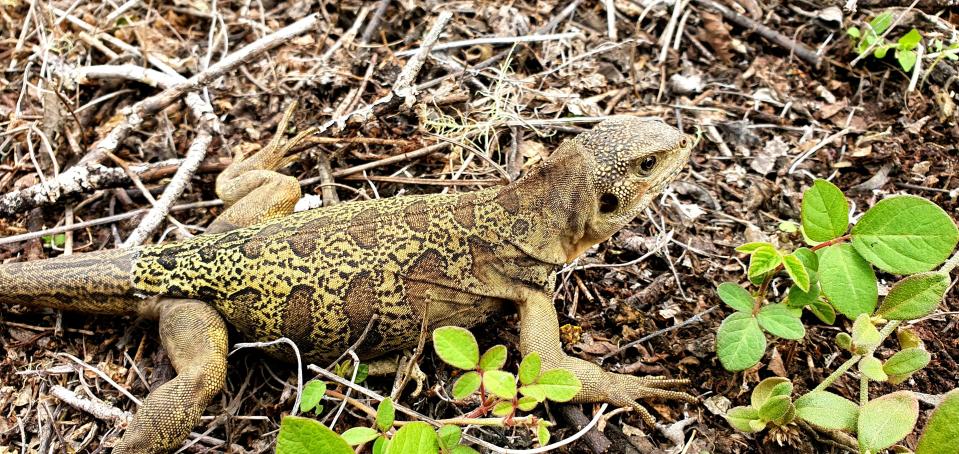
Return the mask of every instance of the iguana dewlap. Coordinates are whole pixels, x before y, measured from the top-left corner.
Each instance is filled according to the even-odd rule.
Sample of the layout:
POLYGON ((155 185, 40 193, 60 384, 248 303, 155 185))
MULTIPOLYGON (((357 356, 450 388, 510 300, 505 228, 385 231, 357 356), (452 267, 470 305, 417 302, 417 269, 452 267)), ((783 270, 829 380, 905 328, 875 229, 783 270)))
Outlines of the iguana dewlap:
POLYGON ((686 382, 612 374, 591 363, 567 356, 561 349, 556 312, 551 300, 557 267, 604 240, 635 218, 679 172, 689 157, 693 139, 658 120, 615 117, 562 144, 547 160, 511 185, 462 194, 409 196, 350 203, 290 214, 300 192, 296 179, 274 172, 289 160, 278 138, 252 157, 238 157, 217 180, 217 191, 229 208, 210 226, 213 233, 178 242, 126 250, 114 250, 0 266, 0 302, 93 313, 138 315, 159 319, 161 339, 179 375, 149 395, 114 452, 162 452, 179 446, 225 381, 228 323, 251 340, 293 339, 308 361, 321 362, 336 358, 359 339, 361 333, 371 325, 357 352, 364 359, 416 344, 424 317, 429 329, 445 325, 471 326, 504 307, 519 308, 522 352, 538 351, 546 368, 567 367, 584 383, 577 401, 603 401, 636 407, 648 422, 653 419, 635 400, 654 396, 694 401, 688 394, 661 389, 686 382))

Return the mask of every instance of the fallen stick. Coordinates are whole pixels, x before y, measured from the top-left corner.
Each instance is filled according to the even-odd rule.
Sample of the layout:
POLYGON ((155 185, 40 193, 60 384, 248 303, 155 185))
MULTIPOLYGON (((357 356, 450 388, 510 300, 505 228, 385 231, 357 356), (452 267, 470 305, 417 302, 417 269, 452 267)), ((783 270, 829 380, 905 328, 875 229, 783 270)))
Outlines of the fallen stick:
MULTIPOLYGON (((78 164, 63 172, 56 178, 0 197, 0 216, 10 216, 37 207, 54 204, 65 196, 90 191, 98 184, 90 179, 91 173, 97 173, 97 167, 109 152, 116 150, 122 140, 146 118, 167 107, 186 93, 212 81, 262 52, 284 43, 291 37, 313 28, 319 21, 319 15, 312 14, 272 34, 259 39, 229 55, 216 64, 193 76, 170 86, 162 92, 140 101, 133 105, 123 109, 124 120, 93 146, 91 151, 80 160, 78 164)), ((94 31, 93 27, 61 11, 53 10, 82 28, 89 28, 94 31)), ((123 42, 124 49, 139 55, 139 51, 123 42)), ((155 59, 148 58, 153 64, 155 59)))
POLYGON ((818 67, 821 60, 820 56, 813 50, 801 43, 797 42, 786 36, 748 17, 741 15, 734 11, 712 0, 695 0, 696 3, 713 9, 719 12, 728 20, 742 27, 754 30, 763 37, 777 45, 785 48, 796 54, 800 58, 813 66, 818 67))

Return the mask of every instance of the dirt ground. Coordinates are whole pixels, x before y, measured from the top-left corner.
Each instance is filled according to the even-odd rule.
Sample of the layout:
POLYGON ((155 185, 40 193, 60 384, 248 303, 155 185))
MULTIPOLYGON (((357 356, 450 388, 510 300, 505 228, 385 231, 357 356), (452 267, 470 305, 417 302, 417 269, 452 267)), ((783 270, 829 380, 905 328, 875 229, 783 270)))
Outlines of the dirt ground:
MULTIPOLYGON (((16 206, 8 196, 0 200, 0 238, 101 219, 92 225, 25 240, 0 242, 0 261, 18 261, 118 247, 142 223, 144 209, 160 198, 199 136, 213 133, 205 155, 167 218, 146 236, 146 242, 170 241, 200 233, 221 210, 214 192, 214 178, 238 152, 250 152, 269 142, 285 106, 300 101, 293 121, 296 132, 374 105, 374 118, 330 128, 300 153, 285 172, 296 177, 314 205, 407 194, 470 191, 510 181, 541 160, 564 139, 611 114, 657 116, 701 139, 685 172, 645 215, 577 261, 583 267, 561 273, 555 302, 569 353, 592 361, 618 351, 603 363, 607 369, 693 379, 688 391, 708 403, 650 402, 651 411, 665 426, 648 428, 634 412, 621 412, 605 421, 605 436, 579 439, 559 452, 591 452, 608 437, 612 452, 841 452, 823 435, 796 429, 781 446, 766 435, 736 433, 714 409, 748 403, 748 391, 763 377, 792 376, 798 394, 811 388, 846 358, 832 340, 846 319, 832 327, 806 315, 807 336, 801 341, 772 340, 760 365, 739 374, 723 370, 714 352, 715 332, 729 308, 720 306, 714 288, 722 281, 745 281, 744 258, 732 249, 746 241, 771 240, 788 247, 800 240, 777 229, 781 221, 798 221, 800 194, 816 178, 829 178, 853 199, 856 212, 895 192, 927 197, 957 217, 959 159, 953 60, 922 58, 919 69, 905 72, 893 56, 861 58, 846 31, 888 11, 899 20, 887 38, 892 42, 914 27, 926 42, 959 43, 957 11, 935 0, 913 2, 914 8, 883 0, 845 2, 846 10, 823 1, 504 1, 417 1, 97 2, 0 0, 0 194, 15 194, 77 166, 125 118, 116 114, 161 91, 155 83, 84 73, 82 68, 121 64, 174 71, 186 77, 200 73, 238 49, 316 12, 319 25, 257 54, 239 68, 205 81, 197 98, 216 114, 199 121, 188 97, 144 118, 111 150, 96 156, 110 176, 45 203, 16 206), (433 52, 415 76, 414 103, 383 102, 411 57, 443 9, 454 13, 436 43, 480 40, 433 52), (618 346, 695 318, 701 318, 621 351, 618 346)), ((99 452, 116 442, 117 423, 73 408, 50 393, 58 385, 128 412, 136 408, 131 400, 92 371, 96 369, 140 399, 172 373, 152 322, 3 306, 0 317, 0 452, 99 452)), ((294 406, 296 375, 292 368, 248 349, 231 356, 227 390, 208 407, 194 452, 272 452, 280 418, 294 406)), ((873 386, 876 393, 906 388, 933 395, 959 387, 959 291, 953 286, 938 314, 914 325, 932 355, 931 364, 904 385, 873 386)), ((428 348, 421 364, 428 378, 421 396, 403 395, 399 403, 438 419, 470 410, 439 398, 452 383, 451 372, 428 348)), ((477 329, 483 347, 505 342, 517 359, 517 316, 506 314, 477 329)), ((502 447, 533 447, 526 430, 485 428, 469 432, 502 447)), ((554 441, 575 433, 568 411, 553 405, 538 414, 556 422, 554 441)), ((831 389, 855 400, 858 380, 846 376, 831 389)), ((336 429, 368 423, 348 406, 336 429)), ((367 386, 388 393, 393 379, 370 378, 367 386)), ((597 407, 579 407, 588 419, 597 407)), ((932 408, 923 404, 920 425, 932 408)), ((915 434, 903 443, 915 447, 915 434)))

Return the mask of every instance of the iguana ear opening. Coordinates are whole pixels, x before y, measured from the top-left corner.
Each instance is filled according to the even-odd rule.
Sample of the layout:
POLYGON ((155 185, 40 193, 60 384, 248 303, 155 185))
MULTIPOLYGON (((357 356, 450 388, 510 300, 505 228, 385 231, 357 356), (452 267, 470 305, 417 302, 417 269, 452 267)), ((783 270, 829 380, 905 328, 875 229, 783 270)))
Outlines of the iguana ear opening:
POLYGON ((605 193, 600 196, 599 202, 599 212, 602 214, 609 214, 615 212, 619 208, 620 204, 619 198, 615 195, 611 193, 605 193))

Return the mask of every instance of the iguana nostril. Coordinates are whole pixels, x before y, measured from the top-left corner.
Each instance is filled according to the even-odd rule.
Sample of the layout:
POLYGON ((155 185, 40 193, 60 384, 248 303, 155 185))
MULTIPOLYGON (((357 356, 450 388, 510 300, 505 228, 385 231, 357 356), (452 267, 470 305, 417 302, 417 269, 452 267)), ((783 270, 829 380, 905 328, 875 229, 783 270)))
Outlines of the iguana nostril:
POLYGON ((599 200, 599 211, 603 214, 607 214, 615 211, 619 206, 619 201, 618 197, 613 194, 609 193, 604 193, 599 200))

